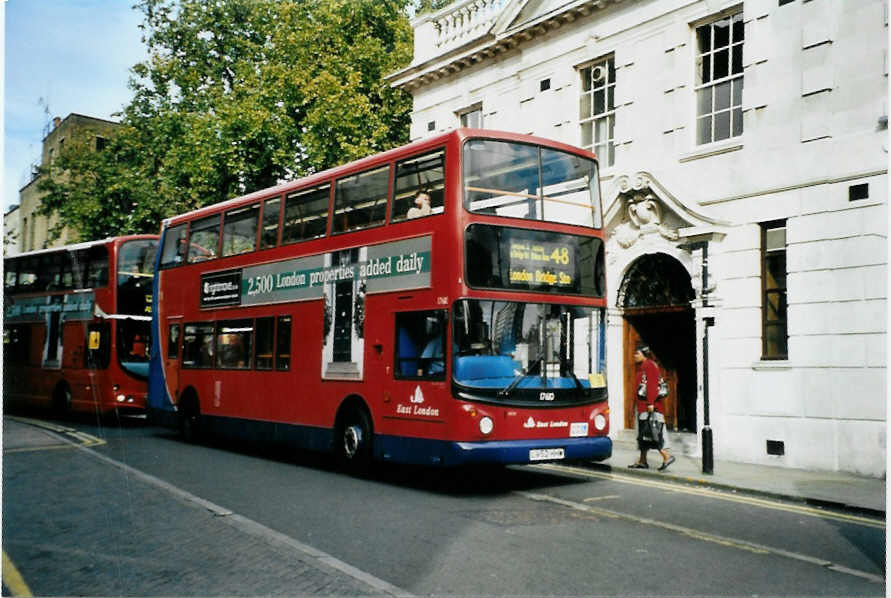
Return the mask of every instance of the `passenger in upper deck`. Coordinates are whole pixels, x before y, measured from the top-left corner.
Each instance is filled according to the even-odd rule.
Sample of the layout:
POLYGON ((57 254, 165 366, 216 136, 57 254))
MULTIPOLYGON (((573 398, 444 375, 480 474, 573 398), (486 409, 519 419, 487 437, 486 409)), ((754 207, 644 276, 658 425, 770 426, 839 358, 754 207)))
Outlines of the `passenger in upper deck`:
POLYGON ((411 219, 430 215, 432 213, 431 202, 429 194, 423 191, 419 192, 414 201, 415 207, 411 207, 407 212, 407 218, 411 219))

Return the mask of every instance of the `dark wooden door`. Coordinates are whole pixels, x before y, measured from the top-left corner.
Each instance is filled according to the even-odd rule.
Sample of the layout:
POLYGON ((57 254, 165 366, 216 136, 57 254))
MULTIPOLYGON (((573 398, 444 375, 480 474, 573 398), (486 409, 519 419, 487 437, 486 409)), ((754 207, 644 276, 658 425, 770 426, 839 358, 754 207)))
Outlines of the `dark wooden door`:
POLYGON ((662 375, 668 383, 670 393, 663 400, 665 419, 669 429, 678 430, 678 371, 668 364, 677 363, 673 356, 667 355, 660 356, 660 352, 667 353, 669 349, 665 342, 658 319, 659 313, 644 314, 624 317, 623 352, 625 400, 624 411, 626 429, 633 429, 635 425, 637 390, 635 383, 636 375, 636 366, 633 355, 638 344, 642 343, 649 346, 662 375))

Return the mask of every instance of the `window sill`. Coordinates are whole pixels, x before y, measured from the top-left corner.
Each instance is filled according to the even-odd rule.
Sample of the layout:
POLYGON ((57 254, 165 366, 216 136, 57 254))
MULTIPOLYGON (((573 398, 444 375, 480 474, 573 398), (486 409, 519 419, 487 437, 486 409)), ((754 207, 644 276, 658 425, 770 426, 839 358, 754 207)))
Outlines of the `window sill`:
POLYGON ((775 360, 763 360, 755 362, 752 364, 751 368, 756 371, 769 371, 788 370, 797 367, 786 359, 777 359, 775 360))
POLYGON ((703 145, 692 151, 682 154, 679 158, 679 162, 682 163, 741 150, 744 146, 740 138, 734 138, 729 140, 703 145))

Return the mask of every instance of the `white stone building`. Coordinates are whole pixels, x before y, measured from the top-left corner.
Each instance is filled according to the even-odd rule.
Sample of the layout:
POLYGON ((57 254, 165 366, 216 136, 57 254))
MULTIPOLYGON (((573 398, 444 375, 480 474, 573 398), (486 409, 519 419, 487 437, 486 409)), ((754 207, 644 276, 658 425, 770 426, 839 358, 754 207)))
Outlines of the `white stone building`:
POLYGON ((627 378, 633 346, 641 338, 652 347, 672 383, 668 417, 678 432, 671 436, 676 449, 699 455, 707 401, 716 459, 885 476, 886 440, 888 5, 887 0, 466 0, 414 20, 415 50, 412 64, 389 79, 413 95, 412 139, 464 125, 534 134, 593 149, 600 157, 608 252, 610 406, 613 437, 631 439, 633 390, 627 378))

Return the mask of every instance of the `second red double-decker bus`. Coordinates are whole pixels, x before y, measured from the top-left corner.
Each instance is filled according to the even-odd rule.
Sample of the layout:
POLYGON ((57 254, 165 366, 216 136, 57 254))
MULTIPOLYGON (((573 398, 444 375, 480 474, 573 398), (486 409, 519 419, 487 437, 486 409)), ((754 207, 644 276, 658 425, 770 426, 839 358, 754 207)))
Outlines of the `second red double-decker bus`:
POLYGON ((146 398, 150 341, 150 314, 153 271, 158 243, 158 236, 144 235, 114 238, 27 253, 4 259, 4 407, 51 407, 58 412, 144 412, 146 398))
POLYGON ((523 463, 569 459, 605 459, 611 455, 605 370, 604 250, 596 158, 586 151, 538 138, 494 131, 459 129, 305 178, 164 221, 155 281, 154 334, 149 403, 152 418, 182 427, 187 436, 199 431, 284 442, 311 449, 333 450, 347 463, 375 459, 424 464, 523 463))

